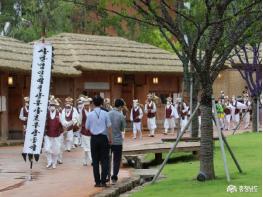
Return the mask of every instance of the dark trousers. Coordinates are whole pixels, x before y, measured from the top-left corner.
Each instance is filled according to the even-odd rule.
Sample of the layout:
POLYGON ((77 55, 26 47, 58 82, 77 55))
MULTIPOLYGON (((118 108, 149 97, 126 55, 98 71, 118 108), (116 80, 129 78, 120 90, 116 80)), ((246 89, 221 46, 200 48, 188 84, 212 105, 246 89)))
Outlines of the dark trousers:
POLYGON ((113 145, 111 146, 111 150, 113 157, 113 174, 111 178, 112 180, 116 180, 117 182, 118 178, 118 175, 120 167, 122 155, 122 145, 113 145))
POLYGON ((109 159, 109 144, 107 136, 102 134, 100 135, 92 135, 91 138, 91 153, 93 165, 93 172, 96 185, 97 184, 105 184, 106 182, 106 178, 108 173, 109 159), (100 163, 101 165, 101 174, 100 171, 100 163))

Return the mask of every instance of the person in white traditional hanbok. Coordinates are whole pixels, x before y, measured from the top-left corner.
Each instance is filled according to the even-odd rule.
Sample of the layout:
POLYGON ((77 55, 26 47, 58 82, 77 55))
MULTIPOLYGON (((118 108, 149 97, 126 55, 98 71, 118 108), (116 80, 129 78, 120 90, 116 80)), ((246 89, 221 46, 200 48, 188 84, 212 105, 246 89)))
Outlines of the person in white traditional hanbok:
POLYGON ((150 137, 154 137, 155 133, 155 129, 157 128, 156 123, 156 112, 157 110, 155 102, 153 101, 154 97, 154 95, 153 94, 149 94, 148 93, 147 98, 144 110, 147 115, 147 126, 149 130, 149 132, 150 132, 148 136, 150 137))
POLYGON ((249 100, 249 96, 248 94, 244 94, 244 103, 247 107, 246 111, 244 108, 242 111, 244 123, 244 129, 247 129, 249 127, 250 121, 251 105, 251 101, 249 100))
POLYGON ((110 98, 106 98, 104 99, 103 108, 107 110, 105 111, 109 111, 108 112, 112 110, 113 108, 111 105, 111 103, 110 98))
POLYGON ((65 145, 66 151, 70 152, 73 144, 73 129, 75 125, 76 127, 79 122, 79 117, 76 109, 74 108, 73 107, 73 99, 69 97, 68 96, 65 100, 65 107, 62 111, 61 117, 62 121, 62 124, 65 132, 66 140, 65 138, 66 142, 65 145))
MULTIPOLYGON (((74 148, 80 145, 81 143, 80 130, 81 132, 81 120, 79 120, 79 125, 80 125, 79 127, 75 127, 75 129, 73 129, 73 133, 74 135, 73 140, 73 144, 72 148, 74 148)), ((84 108, 84 103, 83 105, 84 97, 82 96, 80 96, 77 101, 77 106, 76 108, 79 116, 80 118, 80 115, 82 112, 84 108)))
POLYGON ((224 120, 224 124, 225 128, 223 129, 227 130, 230 130, 231 124, 231 112, 233 107, 229 101, 228 96, 225 96, 223 108, 224 108, 224 115, 225 113, 224 120))
POLYGON ((172 98, 170 97, 167 98, 167 103, 165 107, 165 112, 164 129, 165 129, 164 134, 166 135, 168 134, 168 130, 171 129, 171 133, 174 134, 175 122, 176 119, 180 117, 179 116, 177 110, 174 106, 172 102, 172 98))
POLYGON ((47 161, 47 168, 51 168, 55 169, 57 164, 58 158, 58 156, 60 152, 60 145, 61 147, 60 138, 61 129, 62 127, 59 113, 56 109, 56 103, 55 99, 53 99, 49 101, 49 108, 47 112, 46 127, 44 141, 44 152, 46 153, 47 161))
POLYGON ((187 114, 188 116, 189 106, 187 106, 187 104, 180 99, 179 101, 178 110, 177 108, 178 113, 180 116, 180 125, 181 131, 183 130, 187 123, 188 119, 187 114))
POLYGON ((133 106, 131 110, 130 116, 130 120, 133 124, 133 139, 136 139, 137 135, 137 131, 139 134, 139 138, 142 139, 142 130, 141 126, 142 127, 141 123, 143 115, 143 112, 137 99, 135 100, 133 100, 133 106))
POLYGON ((85 97, 83 101, 84 105, 84 109, 83 109, 80 114, 81 124, 82 122, 81 129, 81 133, 82 143, 81 145, 84 151, 84 154, 83 165, 86 166, 89 164, 87 163, 92 163, 91 151, 90 144, 91 134, 90 132, 85 126, 88 114, 91 110, 90 107, 90 103, 92 100, 91 98, 85 97))
POLYGON ((21 109, 20 111, 19 118, 23 123, 23 133, 25 136, 27 126, 27 122, 29 109, 29 97, 24 97, 24 105, 21 109))
MULTIPOLYGON (((63 162, 63 152, 65 151, 64 138, 64 132, 63 125, 60 130, 59 142, 60 144, 60 149, 58 157, 58 161, 57 162, 58 164, 62 164, 63 162)), ((61 100, 58 98, 55 99, 56 103, 56 110, 59 114, 61 122, 62 122, 62 117, 61 119, 62 115, 61 117, 62 109, 61 104, 62 104, 61 100)))
POLYGON ((238 125, 240 121, 240 111, 243 109, 247 109, 247 106, 244 104, 236 100, 235 96, 233 96, 232 99, 231 103, 233 107, 231 112, 232 116, 232 120, 234 124, 233 130, 234 128, 235 130, 238 125))

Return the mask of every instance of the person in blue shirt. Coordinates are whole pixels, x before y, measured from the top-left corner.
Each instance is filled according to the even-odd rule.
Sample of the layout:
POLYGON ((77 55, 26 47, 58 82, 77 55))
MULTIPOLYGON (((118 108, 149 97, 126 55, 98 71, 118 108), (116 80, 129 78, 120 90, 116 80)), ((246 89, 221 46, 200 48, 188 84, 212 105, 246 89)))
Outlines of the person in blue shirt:
POLYGON ((108 174, 109 166, 109 150, 111 142, 112 136, 111 123, 108 112, 105 111, 100 108, 103 104, 103 98, 99 96, 96 96, 93 98, 94 110, 88 114, 86 122, 86 129, 89 129, 91 133, 91 143, 90 141, 91 149, 91 153, 93 164, 93 171, 95 182, 95 187, 107 187, 106 183, 106 179, 108 174), (101 174, 100 171, 100 164, 101 166, 101 174))

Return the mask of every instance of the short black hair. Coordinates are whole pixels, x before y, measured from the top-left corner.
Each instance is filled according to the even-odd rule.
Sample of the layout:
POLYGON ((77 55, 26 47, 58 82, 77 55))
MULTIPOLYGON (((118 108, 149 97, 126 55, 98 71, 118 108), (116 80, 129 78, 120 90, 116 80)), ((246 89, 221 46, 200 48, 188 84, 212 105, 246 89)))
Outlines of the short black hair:
POLYGON ((93 102, 96 107, 101 106, 102 105, 104 101, 102 97, 98 95, 97 95, 93 97, 93 102))
POLYGON ((115 104, 114 104, 116 108, 121 107, 123 107, 125 103, 124 103, 123 99, 116 99, 115 102, 115 104))

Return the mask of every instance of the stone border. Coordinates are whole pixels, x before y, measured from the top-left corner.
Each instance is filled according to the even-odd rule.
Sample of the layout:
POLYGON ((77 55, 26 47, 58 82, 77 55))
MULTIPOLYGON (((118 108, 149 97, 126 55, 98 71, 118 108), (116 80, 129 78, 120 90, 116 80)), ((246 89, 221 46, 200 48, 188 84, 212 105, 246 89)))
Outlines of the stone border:
MULTIPOLYGON (((114 197, 131 193, 133 189, 134 190, 136 188, 140 189, 142 185, 146 184, 150 184, 150 182, 152 179, 157 169, 140 169, 136 170, 131 170, 131 177, 123 179, 120 182, 115 185, 110 185, 110 187, 103 190, 99 193, 92 196, 94 197, 114 197)), ((166 177, 162 175, 157 179, 161 179, 166 177)))
MULTIPOLYGON (((111 185, 110 187, 105 189, 101 192, 97 194, 93 195, 93 197, 114 197, 119 196, 119 195, 131 190, 136 187, 142 184, 140 176, 136 176, 134 177, 126 178, 124 179, 120 182, 115 185, 111 185)), ((132 175, 133 177, 133 174, 132 175)))

